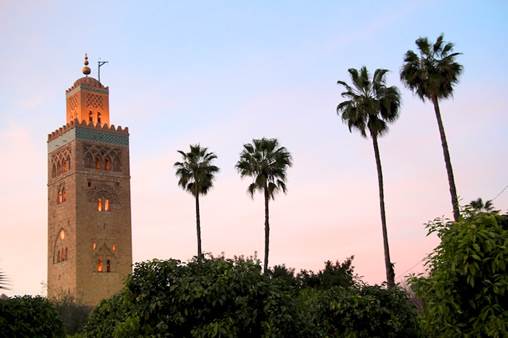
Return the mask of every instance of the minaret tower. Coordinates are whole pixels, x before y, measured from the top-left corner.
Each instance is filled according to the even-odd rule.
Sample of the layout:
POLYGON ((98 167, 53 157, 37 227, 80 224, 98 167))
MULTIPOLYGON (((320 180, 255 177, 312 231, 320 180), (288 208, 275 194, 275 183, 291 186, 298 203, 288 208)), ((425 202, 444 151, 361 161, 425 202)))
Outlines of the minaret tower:
POLYGON ((85 76, 77 80, 66 92, 66 124, 48 135, 48 298, 55 298, 68 295, 85 304, 94 305, 103 299, 111 296, 120 290, 127 275, 131 272, 132 259, 130 186, 129 153, 129 137, 128 128, 116 127, 110 124, 109 99, 109 88, 90 76, 89 60, 86 55, 82 71, 85 76))

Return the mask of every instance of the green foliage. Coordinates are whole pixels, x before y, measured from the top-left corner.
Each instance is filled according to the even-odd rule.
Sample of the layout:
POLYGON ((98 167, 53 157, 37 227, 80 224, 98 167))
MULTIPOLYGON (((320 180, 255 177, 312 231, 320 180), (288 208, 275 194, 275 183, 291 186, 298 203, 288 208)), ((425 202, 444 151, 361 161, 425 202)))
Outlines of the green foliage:
POLYGON ((445 42, 443 33, 437 38, 435 43, 431 44, 427 38, 423 37, 418 38, 415 42, 418 48, 418 54, 411 50, 407 51, 404 58, 404 64, 401 70, 400 77, 407 87, 416 93, 422 100, 429 99, 429 100, 450 97, 453 92, 453 88, 457 83, 459 77, 463 70, 463 66, 456 62, 456 57, 462 53, 453 52, 454 47, 453 43, 445 42))
POLYGON ((191 193, 195 196, 200 194, 205 195, 213 185, 214 175, 219 171, 218 167, 212 164, 217 157, 213 152, 208 152, 208 148, 197 145, 191 145, 188 154, 180 150, 178 151, 181 155, 183 160, 182 162, 175 162, 176 174, 179 178, 178 185, 191 193))
POLYGON ((47 299, 39 296, 34 297, 30 296, 24 296, 5 299, 0 299, 0 337, 64 337, 64 332, 63 325, 55 309, 47 299))
POLYGON ((248 192, 252 197, 257 190, 266 194, 269 198, 273 199, 276 192, 281 191, 286 192, 286 184, 287 168, 292 166, 292 157, 285 147, 280 146, 277 139, 272 139, 262 138, 260 139, 254 139, 252 143, 245 144, 239 160, 236 165, 236 167, 242 178, 248 176, 253 177, 253 181, 248 188, 248 192))
POLYGON ((343 121, 348 124, 349 130, 355 129, 359 131, 362 136, 366 137, 366 128, 370 132, 371 136, 375 137, 383 135, 388 129, 387 123, 395 121, 398 117, 400 105, 400 95, 396 86, 386 86, 385 79, 386 69, 376 69, 371 80, 367 67, 363 67, 359 70, 352 68, 348 70, 351 76, 352 86, 343 81, 338 81, 346 90, 340 94, 346 99, 337 106, 337 113, 340 114, 343 121))
POLYGON ((353 283, 353 270, 350 259, 343 263, 327 263, 326 272, 312 274, 313 278, 321 278, 323 282, 313 283, 316 287, 304 286, 294 274, 293 270, 278 266, 265 275, 261 273, 260 261, 250 259, 196 258, 187 263, 176 260, 159 261, 155 260, 136 264, 133 274, 129 279, 123 292, 103 302, 93 311, 85 328, 84 335, 88 337, 125 337, 150 336, 183 337, 314 337, 374 336, 378 331, 389 337, 403 336, 408 337, 416 336, 416 324, 415 309, 399 289, 389 290, 378 287, 360 287, 358 283, 353 283), (349 285, 345 287, 335 285, 332 281, 349 285), (339 274, 344 274, 344 278, 338 278, 339 274))
POLYGON ((443 219, 437 219, 427 225, 429 233, 436 233, 442 241, 428 258, 427 265, 430 269, 428 277, 418 276, 410 279, 411 286, 423 302, 422 325, 430 336, 450 337, 475 336, 499 337, 508 335, 508 272, 507 268, 508 256, 508 216, 500 215, 496 212, 483 212, 484 208, 469 205, 462 212, 463 217, 456 222, 450 222, 443 219))
POLYGON ((139 325, 136 325, 136 317, 134 313, 134 306, 130 298, 126 294, 125 289, 124 292, 117 294, 111 298, 102 301, 90 314, 87 322, 84 328, 84 337, 114 337, 116 332, 118 337, 121 337, 120 333, 125 333, 128 331, 134 333, 130 336, 135 336, 139 325))
POLYGON ((308 287, 322 289, 328 289, 337 286, 345 287, 345 288, 354 286, 356 282, 352 264, 353 257, 351 256, 341 263, 337 260, 334 264, 330 261, 325 261, 325 268, 317 273, 305 270, 301 271, 296 277, 299 284, 303 287, 308 287))
POLYGON ((331 337, 419 337, 419 329, 416 317, 416 309, 410 302, 404 291, 396 287, 387 289, 379 286, 364 286, 357 288, 345 288, 335 287, 322 292, 319 298, 319 307, 318 318, 323 318, 319 326, 323 331, 324 336, 331 337))
POLYGON ((75 299, 67 295, 65 295, 59 299, 52 302, 54 307, 63 323, 66 335, 71 335, 75 334, 81 330, 87 321, 88 315, 91 311, 93 309, 89 306, 76 302, 75 299))

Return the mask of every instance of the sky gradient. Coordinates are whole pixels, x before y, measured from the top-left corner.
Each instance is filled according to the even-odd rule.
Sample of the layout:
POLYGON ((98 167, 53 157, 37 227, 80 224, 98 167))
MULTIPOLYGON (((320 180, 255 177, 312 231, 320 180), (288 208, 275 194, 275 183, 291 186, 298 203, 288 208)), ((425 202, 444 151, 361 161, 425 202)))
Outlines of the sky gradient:
MULTIPOLYGON (((423 223, 442 215, 451 217, 451 204, 438 130, 432 106, 419 100, 400 83, 398 74, 405 53, 420 35, 434 40, 440 33, 455 44, 465 70, 452 98, 441 104, 459 195, 464 203, 479 197, 493 199, 508 183, 508 43, 508 4, 503 1, 390 1, 375 3, 368 1, 345 5, 330 1, 304 2, 151 2, 142 7, 133 2, 0 1, 0 132, 2 221, 0 225, 0 270, 9 277, 10 294, 43 294, 47 270, 47 135, 65 123, 65 91, 79 77, 84 53, 89 54, 94 78, 98 58, 109 60, 100 77, 110 89, 111 122, 130 129, 133 258, 135 262, 153 258, 189 259, 196 251, 194 204, 191 195, 179 189, 172 165, 178 158, 176 150, 198 142, 218 155, 217 165, 221 168, 213 189, 201 202, 203 250, 214 255, 263 255, 263 204, 261 194, 251 199, 246 191, 249 180, 241 180, 234 168, 243 144, 260 137, 276 137, 294 156, 294 166, 288 172, 288 195, 278 195, 271 205, 271 238, 270 265, 283 263, 297 269, 321 269, 325 260, 342 260, 354 254, 356 271, 366 282, 379 283, 385 279, 375 161, 371 141, 349 131, 334 112, 340 100, 338 80, 348 80, 348 67, 388 68, 387 83, 399 86, 403 97, 400 118, 379 142, 383 166, 389 242, 398 282, 408 273, 423 272, 421 261, 438 242, 427 235, 423 223)), ((508 191, 493 201, 497 209, 508 210, 508 191)))

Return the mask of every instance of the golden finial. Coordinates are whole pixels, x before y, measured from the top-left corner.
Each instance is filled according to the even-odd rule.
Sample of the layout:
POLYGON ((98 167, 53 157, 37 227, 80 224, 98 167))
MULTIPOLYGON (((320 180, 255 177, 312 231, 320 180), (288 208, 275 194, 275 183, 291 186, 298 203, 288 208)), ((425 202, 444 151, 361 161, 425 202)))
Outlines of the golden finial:
POLYGON ((85 52, 84 62, 84 66, 82 67, 82 71, 85 76, 87 76, 91 73, 91 69, 88 66, 89 62, 88 61, 88 57, 86 53, 85 52))

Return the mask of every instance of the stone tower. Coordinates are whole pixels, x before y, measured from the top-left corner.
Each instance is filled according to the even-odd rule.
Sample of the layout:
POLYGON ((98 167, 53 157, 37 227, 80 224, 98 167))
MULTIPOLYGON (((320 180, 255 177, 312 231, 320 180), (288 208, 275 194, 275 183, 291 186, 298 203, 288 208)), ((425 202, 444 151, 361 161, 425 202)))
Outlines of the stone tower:
POLYGON ((131 271, 132 260, 130 187, 129 152, 129 137, 128 128, 116 127, 110 124, 109 103, 109 88, 90 76, 87 56, 82 70, 85 76, 77 80, 66 92, 66 125, 48 135, 48 298, 56 298, 68 294, 84 304, 95 305, 101 300, 111 296, 122 288, 124 280, 131 271))

